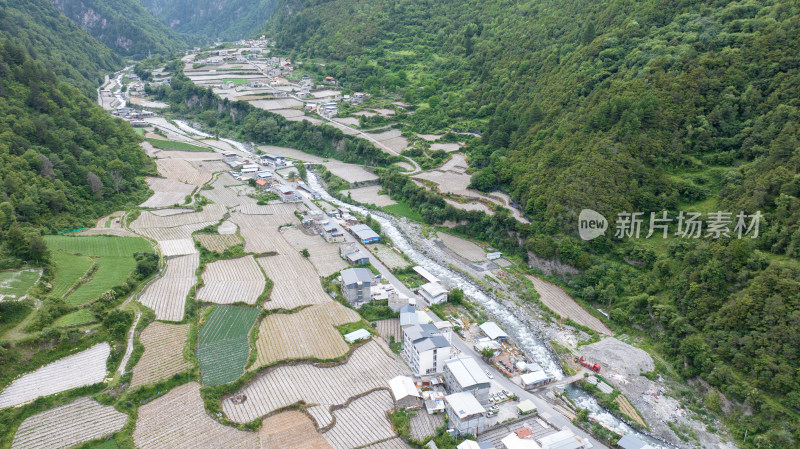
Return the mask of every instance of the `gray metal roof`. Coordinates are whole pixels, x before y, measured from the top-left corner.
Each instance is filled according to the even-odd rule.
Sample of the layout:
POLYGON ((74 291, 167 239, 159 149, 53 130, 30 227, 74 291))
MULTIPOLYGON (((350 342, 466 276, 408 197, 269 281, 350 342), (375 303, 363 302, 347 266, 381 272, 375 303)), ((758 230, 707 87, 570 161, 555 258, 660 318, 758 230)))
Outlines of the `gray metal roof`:
POLYGON ((450 408, 452 409, 458 418, 462 419, 473 415, 485 413, 485 410, 474 396, 468 392, 460 392, 458 393, 452 394, 445 397, 445 400, 450 408))
POLYGON ((363 268, 350 268, 341 271, 342 281, 343 285, 347 286, 357 284, 360 282, 363 284, 370 284, 373 277, 372 273, 369 269, 363 268))
POLYGON ((359 224, 350 227, 351 232, 355 234, 359 239, 364 240, 375 238, 379 238, 378 234, 368 226, 364 224, 359 224))
POLYGON ((457 358, 451 359, 445 362, 445 366, 451 371, 454 377, 461 387, 464 388, 476 385, 484 384, 488 385, 490 381, 488 377, 473 358, 468 356, 463 356, 457 358))
POLYGON ((644 448, 647 444, 636 437, 635 435, 630 434, 624 436, 618 441, 617 445, 625 449, 640 449, 644 448))

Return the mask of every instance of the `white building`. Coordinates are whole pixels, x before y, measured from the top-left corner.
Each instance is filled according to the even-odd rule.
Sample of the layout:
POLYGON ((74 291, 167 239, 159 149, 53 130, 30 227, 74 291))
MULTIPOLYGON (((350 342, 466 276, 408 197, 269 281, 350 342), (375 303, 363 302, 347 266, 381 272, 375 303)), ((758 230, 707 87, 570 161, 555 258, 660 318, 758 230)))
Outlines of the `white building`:
POLYGON ((541 449, 539 445, 533 440, 529 438, 520 438, 516 433, 512 433, 502 439, 501 442, 502 446, 506 449, 541 449))
POLYGON ((588 447, 588 441, 584 441, 569 430, 562 430, 562 431, 548 435, 538 439, 541 449, 582 449, 588 447))
POLYGON ((423 403, 420 393, 409 376, 397 376, 388 382, 393 394, 397 408, 404 409, 420 409, 423 403))
POLYGON ((433 324, 414 324, 403 327, 403 355, 415 374, 420 377, 434 375, 443 371, 445 361, 449 360, 451 356, 451 345, 433 324))
POLYGON ((273 191, 280 197, 282 201, 288 203, 301 201, 300 197, 295 190, 283 184, 277 184, 273 187, 273 191))
POLYGON ((361 340, 367 339, 371 337, 370 332, 362 328, 344 335, 346 341, 351 344, 361 340))
POLYGON ((436 304, 440 304, 447 301, 448 291, 438 283, 428 283, 421 286, 418 291, 423 298, 431 305, 436 304))
POLYGON ((485 409, 472 394, 465 392, 459 392, 445 397, 446 409, 449 420, 449 425, 460 435, 475 435, 483 431, 485 426, 485 409))
POLYGON ((447 391, 452 394, 460 392, 467 392, 476 397, 480 404, 485 405, 489 403, 490 380, 484 371, 480 367, 474 358, 467 356, 462 356, 445 361, 444 369, 444 378, 447 391))
POLYGON ((479 326, 484 333, 487 337, 493 340, 503 340, 507 338, 508 334, 504 331, 494 322, 490 321, 484 323, 479 326))

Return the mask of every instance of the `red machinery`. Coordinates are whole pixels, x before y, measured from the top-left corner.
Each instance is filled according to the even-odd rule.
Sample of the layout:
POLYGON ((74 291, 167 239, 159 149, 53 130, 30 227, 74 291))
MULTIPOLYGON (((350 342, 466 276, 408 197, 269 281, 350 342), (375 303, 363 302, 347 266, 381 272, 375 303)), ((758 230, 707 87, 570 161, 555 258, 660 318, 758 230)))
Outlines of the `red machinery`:
POLYGON ((591 364, 585 360, 583 356, 579 357, 581 358, 575 358, 575 362, 579 363, 584 366, 594 371, 599 373, 600 371, 600 365, 596 363, 595 364, 591 364))

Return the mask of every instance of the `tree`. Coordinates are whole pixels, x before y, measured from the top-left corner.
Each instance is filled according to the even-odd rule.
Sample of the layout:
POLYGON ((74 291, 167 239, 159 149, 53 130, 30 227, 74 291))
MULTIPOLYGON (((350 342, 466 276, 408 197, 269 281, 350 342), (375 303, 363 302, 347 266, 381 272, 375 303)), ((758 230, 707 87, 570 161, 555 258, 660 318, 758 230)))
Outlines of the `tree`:
POLYGON ((449 292, 449 299, 452 304, 458 305, 462 304, 464 295, 462 290, 458 288, 455 288, 449 292))
POLYGON ((490 358, 494 357, 494 352, 491 348, 487 347, 485 347, 481 350, 481 354, 484 358, 488 359, 492 359, 490 358))
POLYGON ((297 165, 298 173, 301 179, 305 181, 307 180, 307 169, 304 163, 299 163, 301 164, 297 165))
POLYGON ((308 250, 308 249, 303 248, 300 252, 303 257, 308 258, 310 257, 310 254, 308 250))
POLYGON ((98 199, 102 199, 103 195, 102 193, 103 189, 103 185, 101 180, 95 173, 90 171, 87 175, 87 182, 90 188, 93 193, 98 199))

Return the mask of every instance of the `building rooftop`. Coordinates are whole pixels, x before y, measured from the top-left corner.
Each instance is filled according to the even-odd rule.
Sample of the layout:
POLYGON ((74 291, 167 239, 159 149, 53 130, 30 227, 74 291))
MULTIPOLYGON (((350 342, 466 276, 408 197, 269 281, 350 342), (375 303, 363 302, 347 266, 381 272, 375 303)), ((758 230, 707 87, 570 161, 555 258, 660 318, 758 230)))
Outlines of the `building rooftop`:
POLYGON ((460 392, 458 393, 452 394, 445 397, 445 400, 459 419, 463 419, 475 415, 485 413, 485 409, 471 393, 467 392, 460 392))
POLYGON ((432 274, 427 270, 424 268, 420 266, 416 266, 412 269, 430 283, 435 283, 439 282, 439 279, 432 274))
POLYGON ((406 376, 397 376, 389 381, 389 385, 396 401, 409 396, 420 398, 419 392, 410 377, 406 376))
POLYGON ((521 438, 514 433, 512 433, 505 437, 501 441, 502 445, 507 449, 540 449, 539 445, 535 441, 531 439, 525 439, 521 438))
POLYGON ((360 340, 369 338, 371 336, 370 332, 362 328, 344 335, 345 340, 349 343, 353 343, 360 340))
POLYGON ((432 297, 436 297, 442 294, 446 294, 449 292, 443 287, 437 283, 433 283, 429 282, 421 286, 420 289, 424 291, 427 294, 432 297))
POLYGON ((537 410, 537 409, 536 405, 529 399, 527 399, 522 401, 517 405, 518 409, 521 413, 528 413, 537 410))
POLYGON ((350 268, 341 271, 342 280, 342 284, 346 286, 356 284, 370 284, 373 278, 372 273, 369 269, 363 268, 350 268))
POLYGON ((413 344, 418 352, 423 352, 435 349, 450 347, 450 344, 445 337, 439 336, 431 336, 433 337, 425 338, 413 344))
POLYGON ((500 338, 507 338, 508 334, 503 331, 495 322, 490 321, 479 325, 480 329, 490 338, 493 340, 500 338))
POLYGON ((482 384, 490 384, 489 378, 477 363, 473 357, 463 356, 456 358, 445 361, 445 365, 451 372, 461 387, 464 388, 482 384))
POLYGON ((642 441, 633 434, 623 436, 616 444, 623 449, 653 449, 653 447, 642 441))
POLYGON ((286 195, 291 194, 295 191, 294 190, 287 186, 283 184, 278 184, 274 187, 281 192, 281 193, 286 195))
POLYGON ((538 440, 541 445, 542 449, 580 449, 583 445, 583 441, 570 430, 562 430, 562 431, 542 437, 538 440))
POLYGON ((363 259, 369 259, 369 255, 360 250, 353 252, 347 253, 345 257, 349 260, 347 261, 354 262, 363 259))
POLYGON ((359 239, 364 240, 379 238, 378 234, 368 226, 364 224, 357 224, 359 225, 354 225, 350 227, 351 232, 355 234, 359 239))
POLYGON ((407 326, 418 325, 419 322, 416 310, 413 305, 409 305, 401 307, 400 312, 400 323, 401 327, 407 326))
POLYGON ((523 385, 530 385, 542 382, 548 380, 548 375, 544 371, 540 370, 541 371, 536 371, 528 373, 522 374, 520 377, 523 385))

